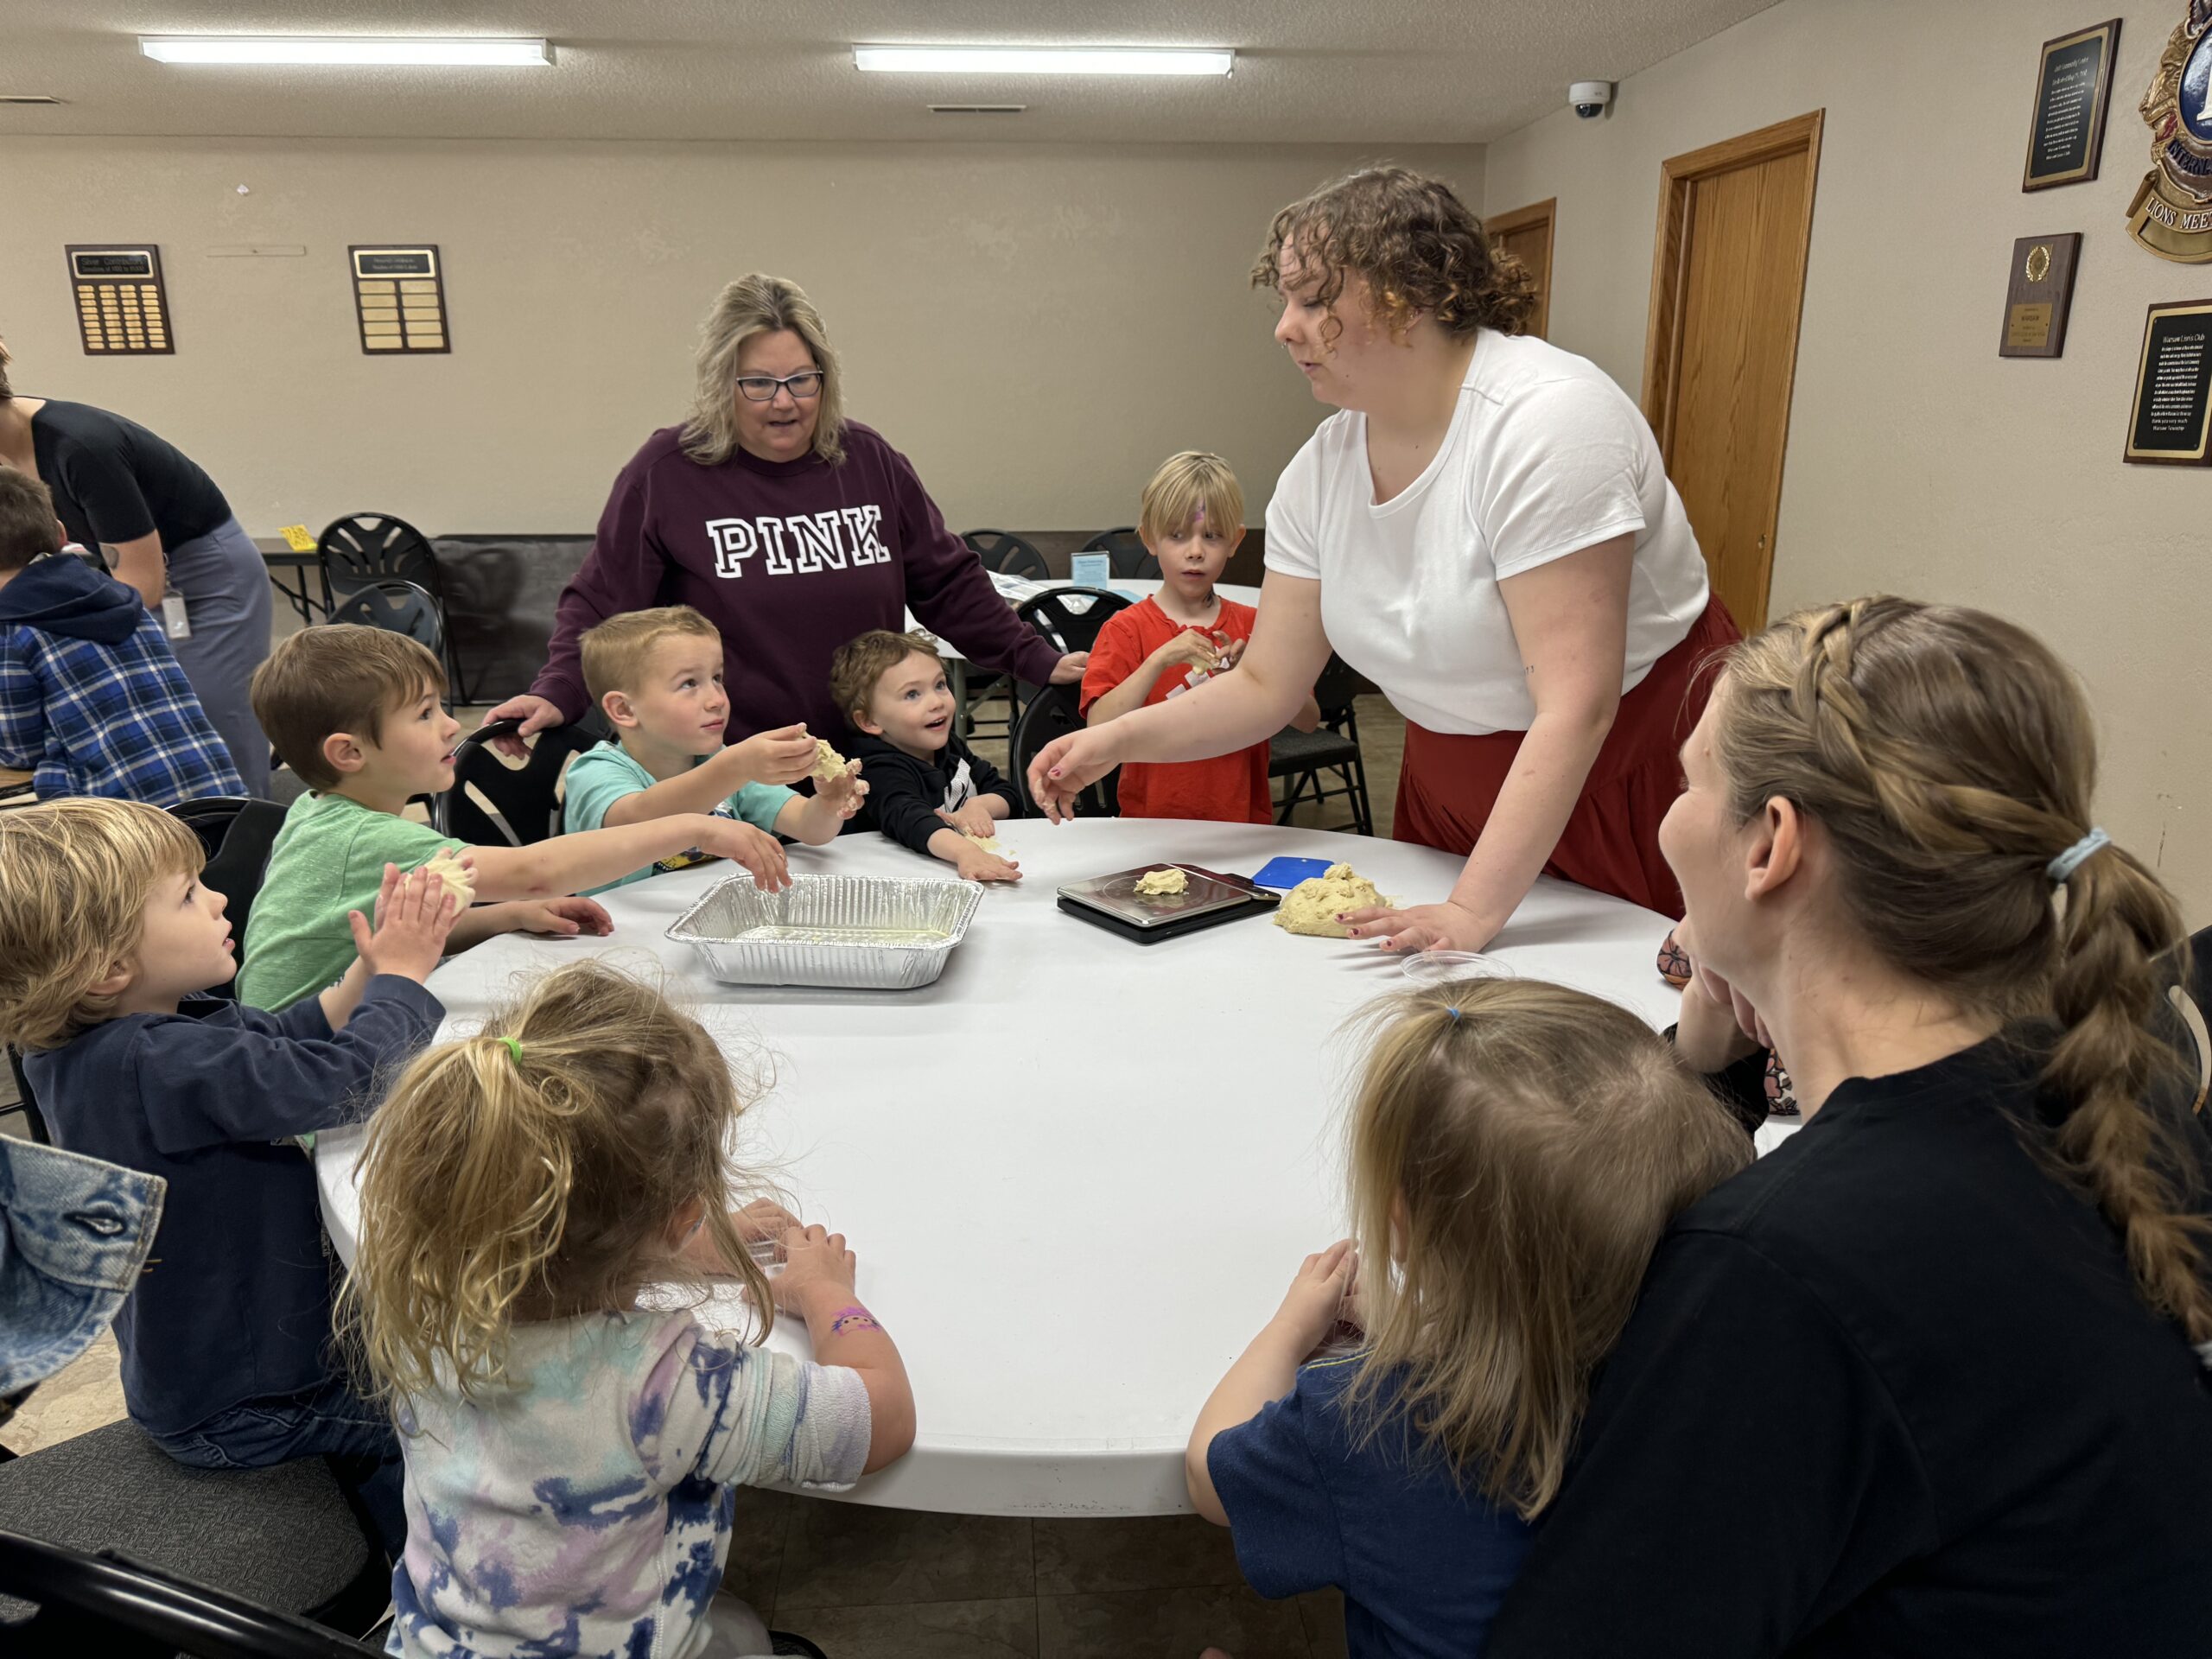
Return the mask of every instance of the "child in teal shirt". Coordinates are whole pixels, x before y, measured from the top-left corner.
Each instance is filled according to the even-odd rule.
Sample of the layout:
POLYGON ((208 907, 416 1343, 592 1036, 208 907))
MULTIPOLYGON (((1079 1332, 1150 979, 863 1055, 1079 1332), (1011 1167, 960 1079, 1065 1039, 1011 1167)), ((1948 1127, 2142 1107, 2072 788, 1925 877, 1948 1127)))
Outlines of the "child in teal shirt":
MULTIPOLYGON (((813 797, 801 796, 786 785, 816 771, 818 745, 801 724, 765 732, 728 747, 722 743, 730 706, 723 684, 721 636, 700 612, 676 606, 623 613, 601 623, 582 636, 582 667, 589 696, 616 728, 618 737, 577 757, 565 775, 564 828, 571 833, 645 822, 679 813, 706 813, 734 818, 782 836, 815 845, 827 844, 859 809, 868 790, 855 763, 837 777, 819 779, 813 797)), ((605 891, 699 861, 693 854, 680 854, 639 868, 592 891, 605 891)))

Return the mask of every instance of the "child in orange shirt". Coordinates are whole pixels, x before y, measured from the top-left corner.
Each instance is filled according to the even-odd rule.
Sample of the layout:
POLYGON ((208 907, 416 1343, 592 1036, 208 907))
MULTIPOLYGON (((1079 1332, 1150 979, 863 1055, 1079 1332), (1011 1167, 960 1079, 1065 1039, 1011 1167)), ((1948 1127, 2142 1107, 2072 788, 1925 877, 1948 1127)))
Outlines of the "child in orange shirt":
MULTIPOLYGON (((1225 461, 1215 454, 1183 451, 1166 461, 1145 488, 1138 533, 1162 569, 1160 592, 1109 618, 1096 638, 1081 688, 1080 708, 1090 725, 1168 699, 1236 664, 1249 641, 1257 612, 1216 593, 1215 583, 1244 535, 1242 490, 1225 461)), ((1228 755, 1179 763, 1130 763, 1122 767, 1117 785, 1122 816, 1271 823, 1274 818, 1268 778, 1269 747, 1264 741, 1228 755)), ((1319 724, 1319 709, 1310 695, 1292 725, 1309 733, 1319 724)))

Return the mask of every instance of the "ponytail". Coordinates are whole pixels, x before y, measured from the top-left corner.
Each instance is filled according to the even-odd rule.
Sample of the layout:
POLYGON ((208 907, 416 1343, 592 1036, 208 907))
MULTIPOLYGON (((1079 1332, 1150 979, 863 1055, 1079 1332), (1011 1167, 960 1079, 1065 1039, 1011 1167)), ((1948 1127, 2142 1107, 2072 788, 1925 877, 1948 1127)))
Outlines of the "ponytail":
POLYGON ((2174 1180, 2190 1169, 2190 1150, 2143 1103, 2156 1079, 2175 1058, 2150 1029, 2160 982, 2152 957, 2181 937, 2180 921, 2170 896, 2132 855, 2113 847, 2088 857, 2063 881, 2058 966, 2051 987, 2051 1010, 2063 1029, 2044 1075, 2071 1108, 2056 1133, 2057 1151, 2122 1236, 2131 1271, 2142 1298, 2158 1313, 2181 1324, 2193 1345, 2212 1342, 2212 1287, 2206 1285, 2205 1218, 2179 1207, 2174 1180))

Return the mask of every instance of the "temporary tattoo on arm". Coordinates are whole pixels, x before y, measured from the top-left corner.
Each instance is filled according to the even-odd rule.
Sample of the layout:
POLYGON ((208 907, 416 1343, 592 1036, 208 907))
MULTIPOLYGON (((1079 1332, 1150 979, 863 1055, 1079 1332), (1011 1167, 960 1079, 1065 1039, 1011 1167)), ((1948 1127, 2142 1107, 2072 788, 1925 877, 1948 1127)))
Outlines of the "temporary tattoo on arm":
POLYGON ((864 1307, 855 1305, 841 1310, 830 1318, 829 1334, 834 1338, 849 1330, 881 1329, 880 1324, 864 1307))

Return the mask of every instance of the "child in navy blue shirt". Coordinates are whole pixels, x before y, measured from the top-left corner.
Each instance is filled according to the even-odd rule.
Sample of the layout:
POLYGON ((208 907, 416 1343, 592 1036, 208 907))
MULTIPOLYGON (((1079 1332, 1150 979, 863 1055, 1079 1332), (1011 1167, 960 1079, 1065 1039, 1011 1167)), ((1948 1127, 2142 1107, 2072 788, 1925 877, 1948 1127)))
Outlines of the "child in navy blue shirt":
POLYGON ((1370 1018, 1373 1041, 1351 1115, 1348 1155, 1355 1236, 1306 1259, 1281 1306, 1206 1402, 1188 1444, 1185 1480, 1198 1513, 1231 1528, 1240 1567, 1263 1597, 1340 1586, 1352 1659, 1472 1659, 1522 1563, 1536 1520, 1556 1493, 1593 1369, 1619 1337, 1650 1255, 1670 1217, 1749 1160, 1743 1131, 1640 1019, 1611 1003, 1553 984, 1470 978, 1388 998, 1370 1018), (1341 1329, 1355 1340, 1325 1349, 1341 1329))
POLYGON ((455 906, 440 874, 387 868, 374 925, 352 912, 359 959, 335 986, 277 1014, 194 994, 229 982, 236 968, 224 897, 200 886, 201 843, 168 812, 137 803, 77 797, 0 816, 0 1036, 26 1050, 25 1071, 58 1145, 165 1179, 168 1196, 149 1260, 115 1321, 129 1414, 174 1459, 201 1467, 260 1466, 315 1453, 340 1459, 395 1553, 404 1537, 397 1440, 387 1414, 356 1396, 331 1348, 332 1274, 312 1162, 292 1139, 365 1116, 381 1082, 430 1038, 444 1011, 422 982, 439 963, 455 906))

